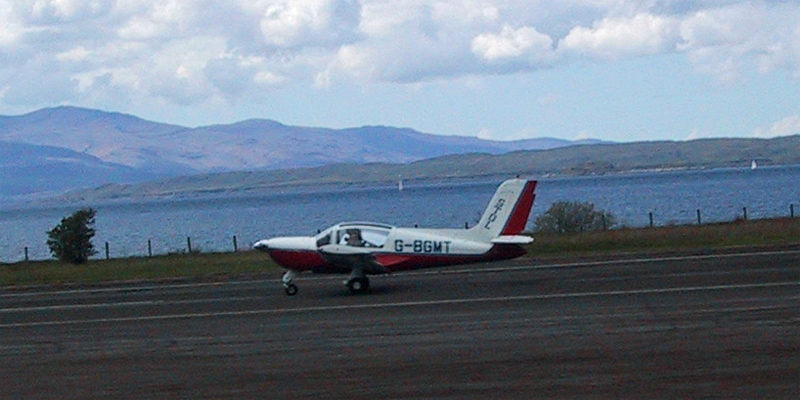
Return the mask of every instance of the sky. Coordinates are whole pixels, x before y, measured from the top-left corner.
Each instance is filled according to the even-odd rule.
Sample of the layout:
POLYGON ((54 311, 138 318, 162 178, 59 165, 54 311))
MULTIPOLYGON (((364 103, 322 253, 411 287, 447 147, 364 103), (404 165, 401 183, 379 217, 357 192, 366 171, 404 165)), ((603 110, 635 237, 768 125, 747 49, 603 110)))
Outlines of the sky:
POLYGON ((273 119, 285 124, 337 128, 377 125, 407 127, 428 133, 471 136, 499 140, 553 137, 572 140, 590 138, 623 142, 647 140, 681 140, 717 137, 774 137, 800 133, 800 1, 677 0, 451 0, 251 0, 0 0, 0 115, 19 115, 46 107, 69 105, 131 114, 154 121, 191 126, 230 123, 253 118, 273 119))

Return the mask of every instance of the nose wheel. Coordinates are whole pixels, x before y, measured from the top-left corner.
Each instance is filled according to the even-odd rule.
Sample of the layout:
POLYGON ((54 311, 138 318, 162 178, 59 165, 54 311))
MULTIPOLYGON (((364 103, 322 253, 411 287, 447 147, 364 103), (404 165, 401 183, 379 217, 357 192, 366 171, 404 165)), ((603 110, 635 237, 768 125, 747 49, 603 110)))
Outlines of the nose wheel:
POLYGON ((293 282, 294 277, 297 275, 297 272, 293 270, 288 270, 282 278, 282 283, 284 287, 285 291, 288 296, 293 296, 297 294, 298 288, 293 282))
POLYGON ((297 286, 294 284, 285 284, 284 287, 285 291, 288 296, 293 296, 297 294, 298 290, 297 286))

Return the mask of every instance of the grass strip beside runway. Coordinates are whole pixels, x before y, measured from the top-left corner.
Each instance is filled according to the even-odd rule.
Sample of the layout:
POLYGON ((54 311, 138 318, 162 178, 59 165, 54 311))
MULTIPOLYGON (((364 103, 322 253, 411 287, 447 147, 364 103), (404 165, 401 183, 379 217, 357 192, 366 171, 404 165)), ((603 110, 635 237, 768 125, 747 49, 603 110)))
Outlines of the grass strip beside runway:
POLYGON ((91 260, 87 263, 78 265, 63 263, 55 260, 14 263, 0 266, 0 287, 48 284, 93 284, 117 281, 154 280, 186 278, 209 279, 217 279, 247 275, 260 274, 278 271, 278 266, 265 254, 253 251, 231 253, 203 253, 175 254, 151 257, 136 257, 105 260, 91 260))
POLYGON ((529 252, 540 256, 581 256, 597 254, 601 255, 619 253, 685 251, 734 247, 753 247, 800 244, 800 218, 782 218, 747 221, 740 220, 732 222, 698 225, 687 225, 647 228, 627 228, 562 235, 535 235, 535 242, 528 248, 529 252))

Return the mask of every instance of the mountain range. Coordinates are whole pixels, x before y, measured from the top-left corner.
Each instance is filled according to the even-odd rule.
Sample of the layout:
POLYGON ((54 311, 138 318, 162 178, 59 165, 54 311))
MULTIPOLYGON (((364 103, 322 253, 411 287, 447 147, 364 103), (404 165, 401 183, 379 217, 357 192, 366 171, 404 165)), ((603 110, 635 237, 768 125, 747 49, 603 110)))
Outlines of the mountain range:
POLYGON ((140 182, 194 174, 240 171, 257 171, 338 164, 405 163, 449 155, 474 153, 501 154, 513 151, 552 149, 575 145, 601 143, 596 140, 571 141, 549 138, 514 141, 494 141, 462 136, 447 136, 423 133, 407 128, 376 126, 342 129, 290 126, 272 120, 254 119, 231 124, 205 126, 193 128, 150 121, 126 114, 66 106, 43 109, 19 116, 0 116, 0 197, 36 194, 53 194, 76 188, 140 182))
POLYGON ((726 138, 685 141, 659 141, 572 146, 546 150, 517 151, 498 155, 476 153, 445 156, 402 164, 375 163, 365 164, 338 164, 321 167, 203 174, 164 179, 137 184, 109 185, 73 192, 60 197, 58 201, 90 201, 106 199, 176 196, 194 196, 208 194, 283 191, 288 188, 317 190, 326 185, 340 187, 344 185, 397 185, 398 177, 410 184, 479 179, 501 180, 515 175, 537 177, 626 173, 695 169, 736 168, 747 174, 754 160, 763 167, 800 164, 800 135, 767 139, 726 138))

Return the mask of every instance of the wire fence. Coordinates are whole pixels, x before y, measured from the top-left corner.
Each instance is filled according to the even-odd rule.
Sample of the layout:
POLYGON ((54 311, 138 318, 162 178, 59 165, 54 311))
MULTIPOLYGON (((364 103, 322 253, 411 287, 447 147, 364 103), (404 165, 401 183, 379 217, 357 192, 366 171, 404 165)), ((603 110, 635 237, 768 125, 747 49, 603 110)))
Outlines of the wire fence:
MULTIPOLYGON (((206 245, 211 244, 210 246, 198 246, 191 236, 185 236, 185 241, 180 244, 181 239, 177 238, 171 243, 161 243, 161 248, 170 248, 166 251, 157 251, 153 239, 149 239, 137 249, 130 250, 137 247, 129 243, 120 247, 128 250, 115 251, 115 244, 105 240, 93 259, 103 259, 134 257, 150 257, 173 254, 187 254, 207 252, 237 252, 241 250, 249 250, 251 246, 247 246, 243 249, 240 245, 240 239, 236 234, 228 237, 227 244, 219 242, 205 241, 206 245)), ((707 219, 702 209, 694 209, 692 222, 685 220, 679 224, 672 220, 659 223, 658 214, 654 212, 647 212, 647 224, 650 228, 692 224, 700 225, 714 223, 750 220, 752 214, 747 207, 743 207, 738 214, 726 221, 707 219)), ((756 219, 796 217, 796 208, 794 204, 790 204, 786 215, 779 215, 761 216, 756 219)), ((30 246, 25 246, 22 253, 22 259, 13 260, 9 262, 30 261, 34 260, 30 256, 30 246)), ((626 225, 619 225, 609 226, 604 219, 602 229, 614 229, 626 225)), ((467 222, 464 227, 470 227, 467 222)))

